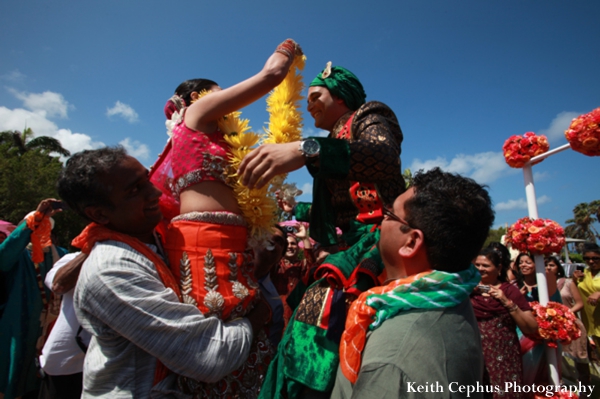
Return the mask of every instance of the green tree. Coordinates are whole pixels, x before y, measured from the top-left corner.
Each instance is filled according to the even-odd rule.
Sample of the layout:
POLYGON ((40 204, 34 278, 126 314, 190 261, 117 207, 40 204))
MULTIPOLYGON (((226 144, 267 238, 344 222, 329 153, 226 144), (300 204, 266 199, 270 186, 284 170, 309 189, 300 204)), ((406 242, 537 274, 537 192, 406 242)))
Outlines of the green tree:
POLYGON ((488 236, 483 246, 483 248, 487 247, 491 242, 501 242, 501 237, 506 234, 506 230, 508 230, 504 227, 500 227, 497 229, 490 229, 488 235, 488 236))
POLYGON ((34 132, 29 128, 25 128, 22 133, 17 131, 8 131, 0 132, 0 144, 9 143, 9 152, 23 155, 30 151, 38 151, 48 155, 51 153, 57 153, 64 156, 69 156, 70 152, 64 148, 58 140, 54 138, 46 136, 41 136, 33 138, 34 132))
MULTIPOLYGON (((27 146, 38 139, 28 140, 29 134, 22 135, 17 132, 1 132, 0 137, 0 220, 5 220, 17 225, 23 219, 26 214, 36 209, 40 201, 46 198, 58 198, 56 183, 62 168, 62 164, 58 158, 49 155, 50 152, 68 155, 68 150, 57 151, 54 146, 50 147, 45 147, 41 145, 27 146), (23 151, 13 139, 18 136, 23 139, 27 149, 23 151)), ((71 211, 66 211, 58 214, 54 217, 56 224, 53 233, 57 236, 59 245, 67 248, 73 238, 82 230, 86 223, 71 211)))
POLYGON ((596 237, 600 237, 593 224, 598 221, 598 214, 600 202, 597 200, 590 203, 581 203, 575 206, 573 210, 574 218, 566 220, 567 225, 565 228, 565 233, 567 237, 579 239, 583 239, 587 241, 596 242, 596 237))
POLYGON ((410 188, 413 184, 413 175, 410 169, 411 168, 407 168, 403 171, 402 175, 404 179, 405 183, 406 189, 410 188))

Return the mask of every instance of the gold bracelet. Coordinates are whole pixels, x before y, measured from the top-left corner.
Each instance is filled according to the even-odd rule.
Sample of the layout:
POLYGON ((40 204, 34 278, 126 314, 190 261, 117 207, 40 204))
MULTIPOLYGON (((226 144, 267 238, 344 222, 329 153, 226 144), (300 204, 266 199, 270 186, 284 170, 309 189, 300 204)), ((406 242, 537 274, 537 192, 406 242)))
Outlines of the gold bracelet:
POLYGON ((518 308, 518 307, 515 303, 511 301, 510 304, 506 305, 504 305, 507 310, 511 313, 517 310, 518 308))

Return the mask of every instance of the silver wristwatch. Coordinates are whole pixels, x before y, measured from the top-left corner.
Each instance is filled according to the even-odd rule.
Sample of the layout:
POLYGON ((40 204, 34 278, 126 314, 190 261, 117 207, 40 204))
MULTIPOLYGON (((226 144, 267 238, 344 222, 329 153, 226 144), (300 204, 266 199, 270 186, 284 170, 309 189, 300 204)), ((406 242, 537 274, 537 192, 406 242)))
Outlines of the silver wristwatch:
POLYGON ((319 156, 320 152, 320 146, 319 142, 312 138, 308 138, 308 139, 301 141, 299 145, 299 151, 307 158, 315 158, 319 156))

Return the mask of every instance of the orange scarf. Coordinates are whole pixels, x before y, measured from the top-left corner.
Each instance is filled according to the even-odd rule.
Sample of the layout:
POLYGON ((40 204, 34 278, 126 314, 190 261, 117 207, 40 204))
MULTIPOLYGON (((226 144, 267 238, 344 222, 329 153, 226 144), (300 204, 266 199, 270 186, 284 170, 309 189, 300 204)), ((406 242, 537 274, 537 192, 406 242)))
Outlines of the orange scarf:
MULTIPOLYGON (((90 223, 72 242, 72 246, 80 248, 82 253, 89 254, 96 242, 111 240, 122 242, 128 245, 146 257, 153 262, 161 280, 166 287, 172 289, 177 295, 180 301, 182 301, 181 293, 176 280, 163 259, 145 244, 132 236, 114 231, 96 223, 90 223)), ((154 386, 169 374, 169 370, 157 358, 157 365, 155 371, 154 382, 154 386)))
POLYGON ((25 218, 27 226, 32 232, 30 238, 32 246, 32 255, 31 257, 34 264, 40 263, 44 261, 44 257, 43 248, 50 247, 52 244, 50 236, 51 234, 51 225, 50 218, 46 215, 38 211, 36 211, 25 218))
POLYGON ((353 384, 356 382, 360 368, 362 352, 365 346, 366 340, 366 335, 370 324, 373 323, 376 310, 366 304, 367 297, 374 294, 381 294, 389 292, 400 285, 409 284, 422 277, 432 272, 432 270, 428 270, 402 279, 395 280, 384 286, 375 287, 362 293, 353 303, 349 310, 346 322, 345 330, 342 336, 340 347, 340 366, 344 375, 353 384))

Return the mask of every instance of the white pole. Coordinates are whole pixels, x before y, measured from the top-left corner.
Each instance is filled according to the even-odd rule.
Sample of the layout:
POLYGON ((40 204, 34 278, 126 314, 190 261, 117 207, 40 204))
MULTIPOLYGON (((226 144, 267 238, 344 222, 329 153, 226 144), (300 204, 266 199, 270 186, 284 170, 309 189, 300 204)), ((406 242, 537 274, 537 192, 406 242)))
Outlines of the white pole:
POLYGON ((534 183, 531 163, 527 163, 523 168, 523 171, 525 187, 527 203, 530 218, 535 219, 539 218, 538 213, 537 204, 534 183))
POLYGON ((552 150, 550 150, 546 152, 531 158, 527 165, 531 165, 531 164, 544 159, 550 156, 568 149, 570 148, 570 144, 568 143, 563 145, 552 150))
MULTIPOLYGON (((526 195, 529 217, 533 219, 538 219, 538 212, 531 162, 537 160, 535 156, 530 162, 523 167, 523 171, 526 195)), ((542 255, 537 254, 534 256, 536 273, 536 279, 538 291, 539 301, 542 306, 546 306, 549 300, 548 288, 545 271, 544 259, 542 255)), ((546 354, 549 367, 551 384, 556 385, 560 384, 560 378, 558 372, 558 361, 555 349, 546 345, 546 354)), ((561 151, 570 147, 568 144, 566 148, 559 150, 561 151)), ((559 152, 554 149, 554 153, 559 152)))

